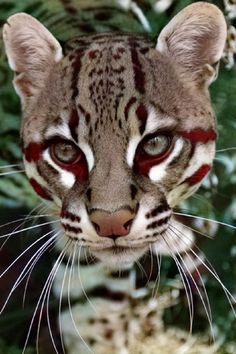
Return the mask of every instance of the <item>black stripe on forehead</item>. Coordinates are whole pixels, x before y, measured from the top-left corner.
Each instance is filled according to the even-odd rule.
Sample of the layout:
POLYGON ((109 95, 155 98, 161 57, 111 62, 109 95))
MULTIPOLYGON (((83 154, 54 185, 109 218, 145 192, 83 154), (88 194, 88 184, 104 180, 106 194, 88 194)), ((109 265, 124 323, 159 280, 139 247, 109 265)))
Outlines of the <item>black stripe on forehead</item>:
POLYGON ((82 65, 82 58, 84 55, 85 54, 84 49, 79 48, 79 49, 76 50, 74 55, 74 59, 72 63, 73 72, 72 73, 72 81, 71 85, 72 93, 72 99, 74 100, 78 95, 78 81, 79 73, 81 69, 82 65))
POLYGON ((145 92, 145 74, 143 70, 142 65, 140 61, 138 52, 137 47, 137 43, 132 41, 130 41, 131 60, 132 60, 134 74, 134 78, 135 86, 136 90, 142 94, 146 93, 145 92))

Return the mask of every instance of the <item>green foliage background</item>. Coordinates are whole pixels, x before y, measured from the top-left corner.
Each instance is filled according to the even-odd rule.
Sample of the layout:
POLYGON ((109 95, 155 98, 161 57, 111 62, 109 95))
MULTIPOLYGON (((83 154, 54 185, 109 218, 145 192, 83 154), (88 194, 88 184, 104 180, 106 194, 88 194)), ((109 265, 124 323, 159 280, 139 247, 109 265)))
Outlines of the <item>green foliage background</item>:
MULTIPOLYGON (((132 11, 121 8, 116 0, 90 0, 86 1, 78 0, 65 1, 55 0, 0 0, 0 26, 2 26, 8 17, 14 13, 23 11, 33 15, 46 25, 49 29, 62 43, 67 39, 80 34, 107 31, 122 31, 145 32, 142 25, 132 11)), ((12 76, 6 60, 1 39, 0 40, 0 206, 0 214, 1 224, 8 220, 14 220, 19 212, 24 213, 40 203, 22 173, 3 176, 4 170, 1 166, 21 163, 21 155, 19 134, 20 122, 20 104, 11 84, 12 76)), ((216 156, 214 168, 197 195, 183 204, 181 208, 193 214, 234 224, 236 217, 236 150, 219 151, 216 156)), ((222 62, 219 78, 211 87, 211 94, 213 103, 218 119, 219 137, 217 145, 218 150, 236 147, 236 71, 234 66, 229 71, 222 62)), ((236 294, 236 237, 234 228, 219 226, 214 240, 201 240, 201 246, 223 281, 232 294, 236 294)), ((229 353, 228 344, 236 343, 236 331, 235 318, 219 285, 215 280, 205 274, 209 294, 212 301, 213 320, 217 336, 222 342, 222 353, 229 353)), ((15 307, 8 313, 0 318, 0 354, 17 354, 22 352, 19 348, 22 343, 21 336, 27 315, 21 308, 15 307), (15 337, 10 334, 20 331, 15 337), (13 343, 9 347, 7 343, 13 343)), ((157 34, 176 12, 192 2, 187 0, 173 1, 172 5, 163 13, 156 13, 153 8, 156 1, 152 0, 139 0, 137 2, 151 24, 151 37, 155 39, 157 34)), ((176 325, 174 318, 175 314, 185 306, 181 300, 178 306, 165 314, 166 325, 176 325)), ((171 281, 170 275, 173 264, 167 259, 163 264, 162 279, 164 285, 171 281)), ((201 325, 203 320, 201 314, 196 313, 196 331, 204 332, 206 327, 201 325)), ((211 232, 213 223, 202 225, 194 225, 202 231, 211 232)), ((224 1, 211 1, 224 11, 224 1)), ((13 172, 22 167, 14 167, 13 172)), ((227 19, 229 25, 234 22, 227 19)), ((180 321, 179 326, 186 325, 180 321)))

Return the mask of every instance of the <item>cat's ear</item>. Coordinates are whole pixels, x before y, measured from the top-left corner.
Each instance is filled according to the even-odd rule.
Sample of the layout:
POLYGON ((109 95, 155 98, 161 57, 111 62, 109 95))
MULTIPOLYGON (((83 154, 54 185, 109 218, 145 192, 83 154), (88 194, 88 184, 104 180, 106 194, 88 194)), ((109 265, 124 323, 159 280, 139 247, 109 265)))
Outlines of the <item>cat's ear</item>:
POLYGON ((6 23, 3 28, 3 36, 6 52, 11 69, 15 72, 14 85, 17 92, 20 96, 23 102, 28 98, 33 96, 44 86, 45 80, 49 73, 52 66, 62 58, 62 49, 59 43, 47 29, 38 21, 30 15, 23 13, 18 13, 8 18, 6 23))
POLYGON ((162 31, 158 39, 156 49, 174 60, 177 64, 178 69, 185 78, 207 86, 217 77, 217 70, 215 65, 221 58, 226 39, 227 31, 226 23, 222 12, 215 6, 211 4, 203 2, 198 2, 188 6, 176 15, 162 31))

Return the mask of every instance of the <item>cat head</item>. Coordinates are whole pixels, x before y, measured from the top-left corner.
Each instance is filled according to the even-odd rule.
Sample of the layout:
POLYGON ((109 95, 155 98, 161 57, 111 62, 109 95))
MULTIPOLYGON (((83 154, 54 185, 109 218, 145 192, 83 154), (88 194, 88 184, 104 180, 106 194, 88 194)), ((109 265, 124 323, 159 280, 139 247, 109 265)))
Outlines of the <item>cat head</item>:
POLYGON ((109 265, 124 267, 138 258, 152 245, 164 244, 164 236, 168 229, 173 207, 196 191, 205 175, 209 172, 214 157, 216 133, 215 119, 209 99, 208 86, 217 77, 217 65, 222 54, 226 37, 226 25, 223 15, 216 6, 206 3, 195 3, 182 10, 162 31, 155 46, 148 40, 136 34, 108 33, 76 38, 68 42, 63 51, 59 43, 45 27, 29 15, 22 13, 11 16, 3 28, 3 37, 10 66, 15 73, 14 86, 21 99, 23 115, 21 134, 23 142, 23 151, 26 173, 32 186, 41 197, 53 201, 60 209, 61 223, 66 236, 81 245, 87 247, 97 257, 109 265))

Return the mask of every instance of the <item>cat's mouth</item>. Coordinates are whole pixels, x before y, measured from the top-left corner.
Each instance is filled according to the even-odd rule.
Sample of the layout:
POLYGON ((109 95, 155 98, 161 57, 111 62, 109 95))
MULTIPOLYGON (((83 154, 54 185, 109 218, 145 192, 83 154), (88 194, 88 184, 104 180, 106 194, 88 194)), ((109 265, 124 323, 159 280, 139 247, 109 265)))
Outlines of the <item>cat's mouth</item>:
POLYGON ((93 255, 105 264, 109 266, 109 267, 120 268, 120 269, 125 268, 131 265, 147 252, 148 246, 146 245, 131 247, 129 245, 129 247, 113 245, 114 246, 103 248, 94 248, 90 247, 90 250, 93 255))

